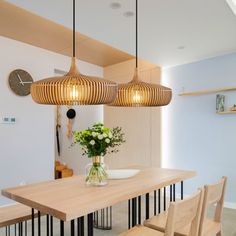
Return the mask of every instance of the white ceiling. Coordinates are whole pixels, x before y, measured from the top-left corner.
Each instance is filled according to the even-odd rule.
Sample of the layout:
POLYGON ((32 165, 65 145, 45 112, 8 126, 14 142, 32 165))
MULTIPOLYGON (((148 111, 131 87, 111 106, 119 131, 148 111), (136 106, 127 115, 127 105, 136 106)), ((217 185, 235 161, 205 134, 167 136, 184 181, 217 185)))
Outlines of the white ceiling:
MULTIPOLYGON (((231 10, 225 0, 139 0, 139 53, 141 58, 162 66, 172 66, 182 64, 229 53, 236 52, 236 17, 231 10), (181 50, 177 48, 182 46, 186 47, 181 50)), ((135 37, 135 17, 126 18, 122 14, 127 11, 135 11, 135 0, 77 0, 77 30, 82 33, 104 42, 134 55, 135 37), (117 2, 121 3, 122 7, 115 10, 110 8, 111 2, 117 2)), ((71 28, 71 16, 72 0, 49 0, 45 1, 35 0, 7 0, 11 3, 56 22, 71 28)))

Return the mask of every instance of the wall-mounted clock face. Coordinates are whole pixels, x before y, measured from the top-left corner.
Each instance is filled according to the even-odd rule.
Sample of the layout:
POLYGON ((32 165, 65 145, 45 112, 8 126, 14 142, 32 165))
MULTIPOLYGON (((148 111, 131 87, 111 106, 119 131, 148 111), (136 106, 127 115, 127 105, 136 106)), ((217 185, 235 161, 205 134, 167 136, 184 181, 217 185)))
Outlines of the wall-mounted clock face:
POLYGON ((33 80, 30 74, 24 70, 18 69, 11 72, 8 79, 9 85, 12 91, 16 94, 20 96, 25 96, 30 94, 30 88, 33 81, 33 80))

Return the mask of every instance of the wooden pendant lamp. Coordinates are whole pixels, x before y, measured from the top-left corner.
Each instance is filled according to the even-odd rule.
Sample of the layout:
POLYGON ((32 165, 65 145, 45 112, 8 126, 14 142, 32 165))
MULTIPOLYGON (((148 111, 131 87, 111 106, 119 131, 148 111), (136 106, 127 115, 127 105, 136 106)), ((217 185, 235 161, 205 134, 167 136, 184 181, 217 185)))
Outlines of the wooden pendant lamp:
POLYGON ((103 79, 96 77, 83 75, 79 73, 76 65, 75 44, 76 40, 75 39, 75 0, 73 0, 73 55, 71 63, 71 67, 68 73, 63 76, 58 77, 58 76, 45 79, 32 83, 31 88, 31 95, 33 99, 36 103, 42 104, 57 105, 86 105, 107 104, 112 102, 115 98, 117 94, 117 84, 113 82, 103 79))
POLYGON ((133 78, 129 83, 119 84, 118 87, 118 94, 115 100, 109 105, 113 106, 130 107, 139 107, 164 106, 170 103, 172 97, 172 93, 171 89, 157 84, 142 82, 138 74, 138 0, 136 0, 136 66, 133 78))

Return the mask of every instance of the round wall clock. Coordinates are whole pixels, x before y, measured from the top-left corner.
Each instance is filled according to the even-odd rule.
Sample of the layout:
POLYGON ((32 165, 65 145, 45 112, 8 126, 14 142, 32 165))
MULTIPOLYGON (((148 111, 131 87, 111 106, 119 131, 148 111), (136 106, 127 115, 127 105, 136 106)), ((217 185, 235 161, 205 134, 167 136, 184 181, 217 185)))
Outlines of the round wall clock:
POLYGON ((33 81, 33 80, 30 74, 27 72, 21 69, 18 69, 11 72, 8 79, 9 85, 12 91, 16 94, 20 96, 26 96, 30 94, 30 88, 33 81))

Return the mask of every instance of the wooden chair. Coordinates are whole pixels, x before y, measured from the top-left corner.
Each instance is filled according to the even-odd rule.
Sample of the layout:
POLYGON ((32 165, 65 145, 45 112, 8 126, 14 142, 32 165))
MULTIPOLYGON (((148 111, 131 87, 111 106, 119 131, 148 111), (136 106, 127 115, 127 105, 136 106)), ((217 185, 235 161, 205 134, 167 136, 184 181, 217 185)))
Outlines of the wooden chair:
POLYGON ((218 183, 211 185, 209 185, 205 186, 205 192, 201 217, 200 221, 199 236, 209 236, 214 235, 221 236, 222 234, 222 222, 221 224, 224 201, 225 192, 227 180, 227 177, 222 177, 222 178, 218 183), (214 205, 215 204, 216 204, 216 206, 213 219, 207 217, 207 213, 210 206, 214 205))
POLYGON ((172 202, 170 205, 167 218, 166 225, 164 232, 162 232, 143 226, 136 226, 129 230, 120 234, 120 236, 173 236, 175 231, 178 229, 187 225, 192 225, 190 226, 191 230, 191 235, 194 236, 198 236, 199 217, 199 212, 201 209, 203 197, 203 191, 202 189, 197 192, 197 193, 190 197, 185 200, 177 202, 172 202))
MULTIPOLYGON (((217 183, 212 185, 208 185, 204 186, 204 197, 200 217, 199 232, 198 236, 209 236, 214 235, 220 236, 222 235, 221 218, 222 214, 225 191, 227 179, 226 177, 222 177, 222 179, 217 183), (210 206, 216 203, 216 207, 215 214, 213 219, 207 218, 207 212, 210 206)), ((164 212, 145 221, 144 225, 153 229, 158 230, 164 232, 167 219, 167 212, 164 212)), ((190 225, 180 228, 175 232, 175 236, 189 236, 190 229, 190 225)))

